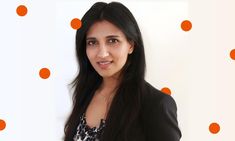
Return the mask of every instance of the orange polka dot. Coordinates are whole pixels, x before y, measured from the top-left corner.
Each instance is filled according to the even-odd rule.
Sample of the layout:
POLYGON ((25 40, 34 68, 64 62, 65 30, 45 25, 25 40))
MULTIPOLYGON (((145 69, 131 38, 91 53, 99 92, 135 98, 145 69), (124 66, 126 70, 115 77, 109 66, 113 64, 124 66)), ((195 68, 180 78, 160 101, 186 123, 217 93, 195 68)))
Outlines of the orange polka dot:
POLYGON ((230 55, 231 59, 235 60, 235 49, 233 49, 232 51, 231 49, 230 55))
POLYGON ((70 23, 72 28, 76 30, 80 28, 82 25, 81 19, 80 21, 78 18, 74 18, 71 22, 72 23, 70 23))
POLYGON ((181 26, 182 30, 187 31, 191 30, 192 27, 192 23, 188 20, 184 20, 181 24, 181 26))
POLYGON ((219 124, 214 122, 215 123, 211 123, 209 127, 209 131, 213 134, 215 134, 219 132, 220 131, 220 127, 219 124))
POLYGON ((5 121, 1 119, 0 120, 0 131, 5 129, 6 125, 5 121))
POLYGON ((16 13, 20 16, 25 16, 27 14, 27 10, 28 11, 26 6, 24 5, 19 5, 16 10, 16 13))
POLYGON ((166 94, 171 95, 171 90, 169 88, 165 87, 161 89, 162 92, 166 94))
POLYGON ((43 79, 47 79, 50 75, 50 70, 47 68, 42 68, 39 73, 40 77, 43 79))

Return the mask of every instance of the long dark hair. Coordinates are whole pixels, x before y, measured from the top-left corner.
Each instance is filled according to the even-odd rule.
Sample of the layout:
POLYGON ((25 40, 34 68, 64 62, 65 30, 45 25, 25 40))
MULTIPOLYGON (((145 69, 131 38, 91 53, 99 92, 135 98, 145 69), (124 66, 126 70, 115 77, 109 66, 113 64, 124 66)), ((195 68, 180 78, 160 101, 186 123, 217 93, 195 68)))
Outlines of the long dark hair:
POLYGON ((143 93, 143 89, 146 65, 145 60, 144 48, 141 33, 134 17, 129 10, 129 9, 122 4, 117 2, 105 3, 101 2, 97 2, 87 11, 81 20, 82 22, 82 27, 77 30, 76 37, 76 52, 79 65, 79 73, 71 84, 72 84, 74 88, 73 101, 73 108, 72 112, 67 121, 64 128, 65 134, 64 141, 72 141, 74 136, 76 133, 76 129, 80 121, 80 117, 87 107, 94 94, 94 91, 98 89, 102 81, 102 77, 97 73, 90 63, 86 54, 86 34, 89 29, 95 22, 104 20, 108 21, 116 26, 123 32, 127 39, 129 41, 134 43, 134 50, 132 54, 128 55, 127 61, 122 70, 122 78, 111 105, 106 119, 106 126, 101 140, 103 141, 128 140, 127 135, 133 123, 138 117, 140 113, 141 103, 141 98, 143 93))

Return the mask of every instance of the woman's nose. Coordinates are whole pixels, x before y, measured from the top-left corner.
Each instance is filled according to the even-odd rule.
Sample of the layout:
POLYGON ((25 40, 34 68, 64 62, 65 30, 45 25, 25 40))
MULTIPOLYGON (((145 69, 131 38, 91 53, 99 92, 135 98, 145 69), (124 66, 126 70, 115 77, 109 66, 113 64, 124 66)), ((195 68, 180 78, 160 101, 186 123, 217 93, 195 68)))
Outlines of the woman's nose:
POLYGON ((109 56, 109 52, 106 46, 107 45, 102 44, 101 46, 100 44, 98 55, 97 56, 101 58, 105 58, 105 57, 109 56))

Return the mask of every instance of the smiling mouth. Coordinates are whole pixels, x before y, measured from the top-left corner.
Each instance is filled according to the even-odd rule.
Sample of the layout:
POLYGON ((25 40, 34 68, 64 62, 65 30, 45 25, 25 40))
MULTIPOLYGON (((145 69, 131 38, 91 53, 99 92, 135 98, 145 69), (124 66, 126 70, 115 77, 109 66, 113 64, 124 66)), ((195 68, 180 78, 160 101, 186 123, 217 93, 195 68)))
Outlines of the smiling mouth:
POLYGON ((112 63, 114 61, 100 61, 96 63, 103 65, 104 65, 112 63))
POLYGON ((113 62, 114 61, 100 61, 96 63, 98 64, 100 68, 105 69, 109 67, 113 62))

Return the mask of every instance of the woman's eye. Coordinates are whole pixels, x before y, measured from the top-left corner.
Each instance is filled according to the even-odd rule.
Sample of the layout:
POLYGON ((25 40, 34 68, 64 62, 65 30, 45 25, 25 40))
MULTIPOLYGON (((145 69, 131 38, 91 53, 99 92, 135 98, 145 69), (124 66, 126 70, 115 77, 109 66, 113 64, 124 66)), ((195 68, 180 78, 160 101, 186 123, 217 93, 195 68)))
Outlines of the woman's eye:
POLYGON ((87 41, 87 45, 92 46, 96 44, 96 41, 87 41))
POLYGON ((110 39, 109 38, 108 43, 117 43, 119 41, 116 39, 110 39))

